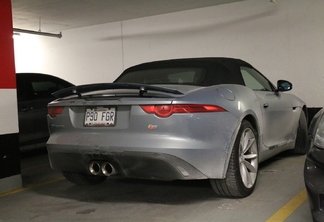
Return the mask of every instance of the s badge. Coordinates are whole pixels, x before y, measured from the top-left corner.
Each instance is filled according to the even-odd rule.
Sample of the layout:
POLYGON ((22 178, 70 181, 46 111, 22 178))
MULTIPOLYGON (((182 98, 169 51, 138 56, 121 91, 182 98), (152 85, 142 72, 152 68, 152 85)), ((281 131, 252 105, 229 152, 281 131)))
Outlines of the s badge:
POLYGON ((156 125, 149 124, 148 127, 148 129, 153 130, 153 129, 157 129, 158 126, 156 125))

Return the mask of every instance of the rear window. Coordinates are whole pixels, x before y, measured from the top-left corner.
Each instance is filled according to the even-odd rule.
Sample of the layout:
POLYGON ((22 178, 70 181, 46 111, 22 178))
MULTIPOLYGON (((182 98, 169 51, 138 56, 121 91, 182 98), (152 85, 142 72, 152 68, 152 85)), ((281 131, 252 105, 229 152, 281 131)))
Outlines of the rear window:
POLYGON ((203 82, 206 77, 206 71, 202 68, 161 68, 159 69, 152 69, 142 70, 125 73, 118 79, 118 82, 136 83, 147 84, 171 84, 194 85, 199 85, 203 82))
POLYGON ((218 62, 213 62, 209 61, 207 62, 192 60, 185 61, 175 62, 163 62, 143 64, 126 69, 114 82, 149 84, 173 84, 184 85, 209 86, 223 84, 237 84, 244 85, 244 83, 240 72, 235 66, 225 65, 218 62))

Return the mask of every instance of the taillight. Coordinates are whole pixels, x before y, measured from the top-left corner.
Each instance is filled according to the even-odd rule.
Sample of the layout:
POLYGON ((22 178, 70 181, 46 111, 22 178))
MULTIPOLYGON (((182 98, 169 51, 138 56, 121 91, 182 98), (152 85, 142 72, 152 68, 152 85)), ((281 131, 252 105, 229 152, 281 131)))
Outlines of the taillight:
POLYGON ((196 113, 217 112, 226 112, 226 110, 220 107, 213 105, 206 105, 181 104, 177 105, 142 105, 141 108, 147 113, 154 114, 160 117, 168 117, 172 115, 174 113, 196 113))
POLYGON ((48 107, 48 114, 53 118, 54 118, 58 115, 61 114, 64 108, 65 107, 48 107))

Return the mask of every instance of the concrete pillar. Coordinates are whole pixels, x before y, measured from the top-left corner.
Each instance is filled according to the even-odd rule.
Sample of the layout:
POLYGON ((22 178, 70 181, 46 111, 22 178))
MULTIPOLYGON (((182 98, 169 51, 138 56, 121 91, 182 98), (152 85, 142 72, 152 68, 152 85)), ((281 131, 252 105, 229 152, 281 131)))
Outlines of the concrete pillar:
POLYGON ((14 60, 13 32, 12 17, 11 0, 1 0, 0 3, 0 75, 0 192, 16 189, 22 186, 20 168, 19 136, 17 104, 16 87, 16 80, 14 60))

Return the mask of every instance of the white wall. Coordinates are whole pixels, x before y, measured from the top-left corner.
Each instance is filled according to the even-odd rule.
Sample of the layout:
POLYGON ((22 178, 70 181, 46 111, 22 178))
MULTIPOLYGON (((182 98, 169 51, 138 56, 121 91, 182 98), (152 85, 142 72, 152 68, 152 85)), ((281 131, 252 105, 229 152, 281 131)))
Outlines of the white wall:
POLYGON ((120 36, 121 30, 119 23, 108 24, 88 27, 80 29, 76 29, 64 32, 62 39, 24 34, 20 36, 15 36, 15 50, 16 72, 35 72, 46 73, 61 77, 75 84, 81 84, 107 81, 105 82, 113 81, 122 70, 121 40, 106 41, 111 34, 120 36))
POLYGON ((39 72, 48 73, 62 77, 76 84, 82 84, 98 82, 112 82, 122 70, 132 65, 148 61, 163 59, 191 57, 222 56, 240 58, 249 62, 274 82, 278 79, 287 79, 294 83, 293 93, 305 100, 309 107, 324 107, 324 64, 322 60, 324 56, 324 0, 278 0, 277 4, 272 3, 268 0, 247 0, 242 2, 228 4, 143 18, 64 31, 62 39, 32 36, 34 42, 28 40, 29 44, 24 43, 20 38, 15 40, 16 66, 17 72, 39 72), (24 46, 29 46, 31 50, 25 51, 24 46))

